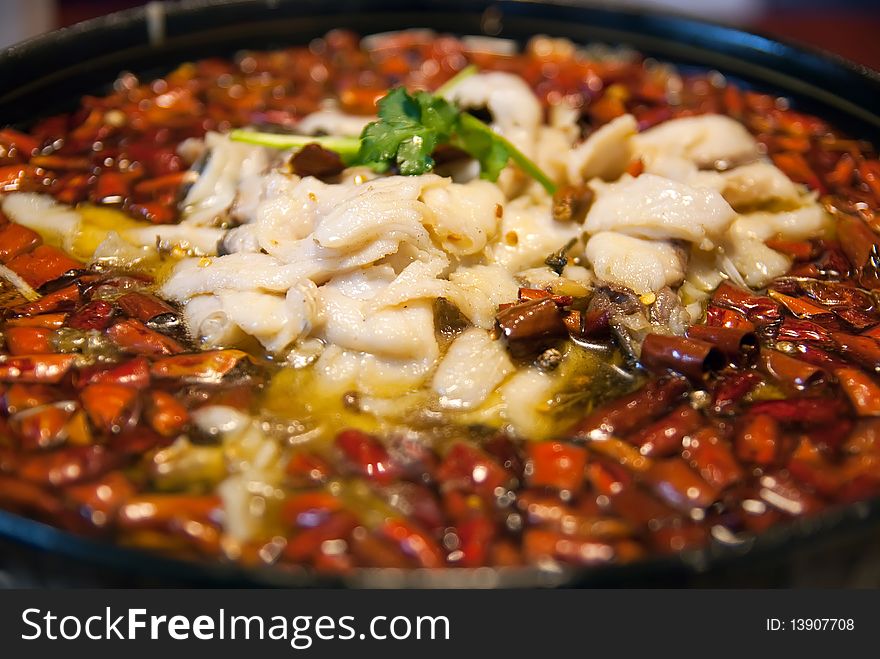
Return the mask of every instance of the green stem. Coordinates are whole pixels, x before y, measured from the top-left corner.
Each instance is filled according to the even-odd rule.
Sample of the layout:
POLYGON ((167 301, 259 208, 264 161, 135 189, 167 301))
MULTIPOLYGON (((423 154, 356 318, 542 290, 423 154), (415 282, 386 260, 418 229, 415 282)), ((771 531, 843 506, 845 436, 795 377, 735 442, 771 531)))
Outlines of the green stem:
POLYGON ((472 64, 465 67, 435 90, 434 94, 438 96, 444 96, 455 87, 464 80, 479 72, 478 71, 478 67, 472 64))
POLYGON ((230 132, 229 136, 232 141, 241 142, 278 149, 301 148, 309 144, 315 143, 323 148, 337 153, 344 158, 356 156, 360 147, 360 138, 348 137, 324 136, 310 136, 287 134, 268 133, 238 129, 230 132))
POLYGON ((467 112, 462 112, 460 120, 467 128, 487 133, 495 140, 501 143, 508 150, 511 159, 520 169, 538 182, 551 196, 555 193, 557 188, 554 182, 540 169, 538 165, 524 154, 506 138, 494 131, 491 127, 467 112))

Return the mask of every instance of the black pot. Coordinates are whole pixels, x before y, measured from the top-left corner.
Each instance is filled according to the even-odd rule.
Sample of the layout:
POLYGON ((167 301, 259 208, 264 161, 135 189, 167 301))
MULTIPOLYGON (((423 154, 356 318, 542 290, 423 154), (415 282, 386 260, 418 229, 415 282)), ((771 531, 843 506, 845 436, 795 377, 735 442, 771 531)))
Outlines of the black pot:
MULTIPOLYGON (((747 86, 787 96, 801 110, 820 115, 852 135, 880 143, 880 74, 835 56, 724 26, 671 15, 615 10, 606 7, 517 1, 439 0, 238 0, 229 2, 193 1, 161 3, 92 20, 20 44, 0 53, 0 124, 26 124, 35 118, 74 107, 83 93, 101 93, 122 69, 145 76, 160 75, 182 61, 206 56, 229 55, 242 48, 267 49, 305 42, 335 28, 350 28, 362 34, 415 27, 459 34, 487 34, 522 40, 539 33, 567 37, 579 43, 598 42, 629 45, 645 54, 686 67, 717 70, 747 86)), ((47 526, 0 511, 0 585, 96 586, 143 585, 240 585, 390 587, 482 587, 656 585, 745 586, 880 586, 880 499, 834 509, 822 515, 775 528, 739 546, 718 545, 699 551, 622 566, 548 572, 530 568, 426 571, 362 570, 347 578, 321 577, 304 570, 247 570, 232 566, 175 561, 76 537, 47 526)))

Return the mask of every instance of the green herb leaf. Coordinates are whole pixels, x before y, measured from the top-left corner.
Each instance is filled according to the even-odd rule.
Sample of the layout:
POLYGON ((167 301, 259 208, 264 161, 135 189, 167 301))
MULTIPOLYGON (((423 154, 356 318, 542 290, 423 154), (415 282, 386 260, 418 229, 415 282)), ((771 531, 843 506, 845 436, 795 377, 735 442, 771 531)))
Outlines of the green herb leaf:
POLYGON ((404 88, 396 88, 379 101, 379 120, 366 126, 361 136, 361 146, 356 158, 360 164, 372 164, 387 167, 395 163, 402 175, 419 175, 429 171, 435 166, 431 154, 439 143, 448 141, 457 119, 458 109, 442 98, 421 91, 412 96, 404 88))
MULTIPOLYGON (((431 171, 435 164, 431 155, 438 145, 448 143, 465 151, 480 163, 481 177, 494 182, 510 160, 538 182, 552 195, 556 190, 556 186, 537 165, 510 142, 474 116, 462 111, 440 95, 421 91, 411 94, 402 88, 395 88, 378 102, 378 120, 365 126, 359 141, 352 138, 283 135, 236 130, 229 134, 232 140, 278 148, 300 148, 310 143, 316 143, 326 149, 338 152, 347 166, 364 165, 380 171, 386 171, 394 165, 401 175, 420 175, 431 171)), ((459 76, 471 75, 474 69, 466 69, 459 76)))

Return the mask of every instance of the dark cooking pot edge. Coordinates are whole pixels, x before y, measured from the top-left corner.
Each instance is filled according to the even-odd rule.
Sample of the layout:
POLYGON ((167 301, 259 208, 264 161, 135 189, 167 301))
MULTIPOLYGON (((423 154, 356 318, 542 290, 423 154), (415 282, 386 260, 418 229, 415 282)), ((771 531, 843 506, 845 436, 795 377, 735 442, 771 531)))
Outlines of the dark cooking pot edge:
MULTIPOLYGON (((515 38, 542 32, 579 39, 626 43, 646 53, 686 64, 701 64, 802 100, 844 119, 851 132, 880 142, 880 75, 866 67, 817 50, 720 25, 667 14, 611 9, 601 5, 580 6, 516 1, 424 0, 417 7, 405 0, 335 0, 245 0, 214 2, 201 0, 168 4, 160 3, 99 18, 18 44, 0 53, 0 124, 25 121, 47 111, 46 98, 90 91, 131 62, 135 70, 146 71, 205 54, 223 43, 222 50, 297 41, 339 25, 367 32, 429 25, 440 30, 475 34, 489 21, 501 18, 501 36, 515 38)), ((520 587, 525 586, 682 584, 713 574, 737 574, 759 561, 778 563, 798 554, 834 546, 842 539, 856 537, 858 543, 880 530, 880 499, 831 510, 815 518, 796 521, 735 546, 717 544, 705 550, 620 566, 552 571, 530 569, 412 571, 364 570, 349 578, 329 578, 303 570, 245 569, 232 566, 176 561, 79 537, 0 510, 1 557, 17 553, 31 570, 39 571, 41 558, 61 557, 98 569, 97 580, 108 585, 153 584, 393 587, 520 587)))

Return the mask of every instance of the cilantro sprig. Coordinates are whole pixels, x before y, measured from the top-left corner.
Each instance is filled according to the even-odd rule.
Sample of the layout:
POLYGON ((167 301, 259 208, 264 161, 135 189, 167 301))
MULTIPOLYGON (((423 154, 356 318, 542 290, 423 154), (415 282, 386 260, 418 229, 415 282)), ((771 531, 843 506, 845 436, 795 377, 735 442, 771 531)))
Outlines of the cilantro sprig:
POLYGON ((394 165, 401 175, 420 175, 431 171, 435 164, 432 154, 439 145, 448 144, 466 152, 480 163, 480 177, 494 182, 510 160, 524 172, 536 180, 552 195, 557 187, 536 164, 509 141, 478 118, 462 110, 439 94, 420 91, 411 94, 403 88, 394 88, 378 102, 378 120, 367 125, 359 138, 345 137, 318 137, 257 132, 246 130, 233 130, 230 135, 231 140, 281 149, 298 148, 314 142, 328 150, 338 153, 347 166, 364 165, 385 172, 394 165))

